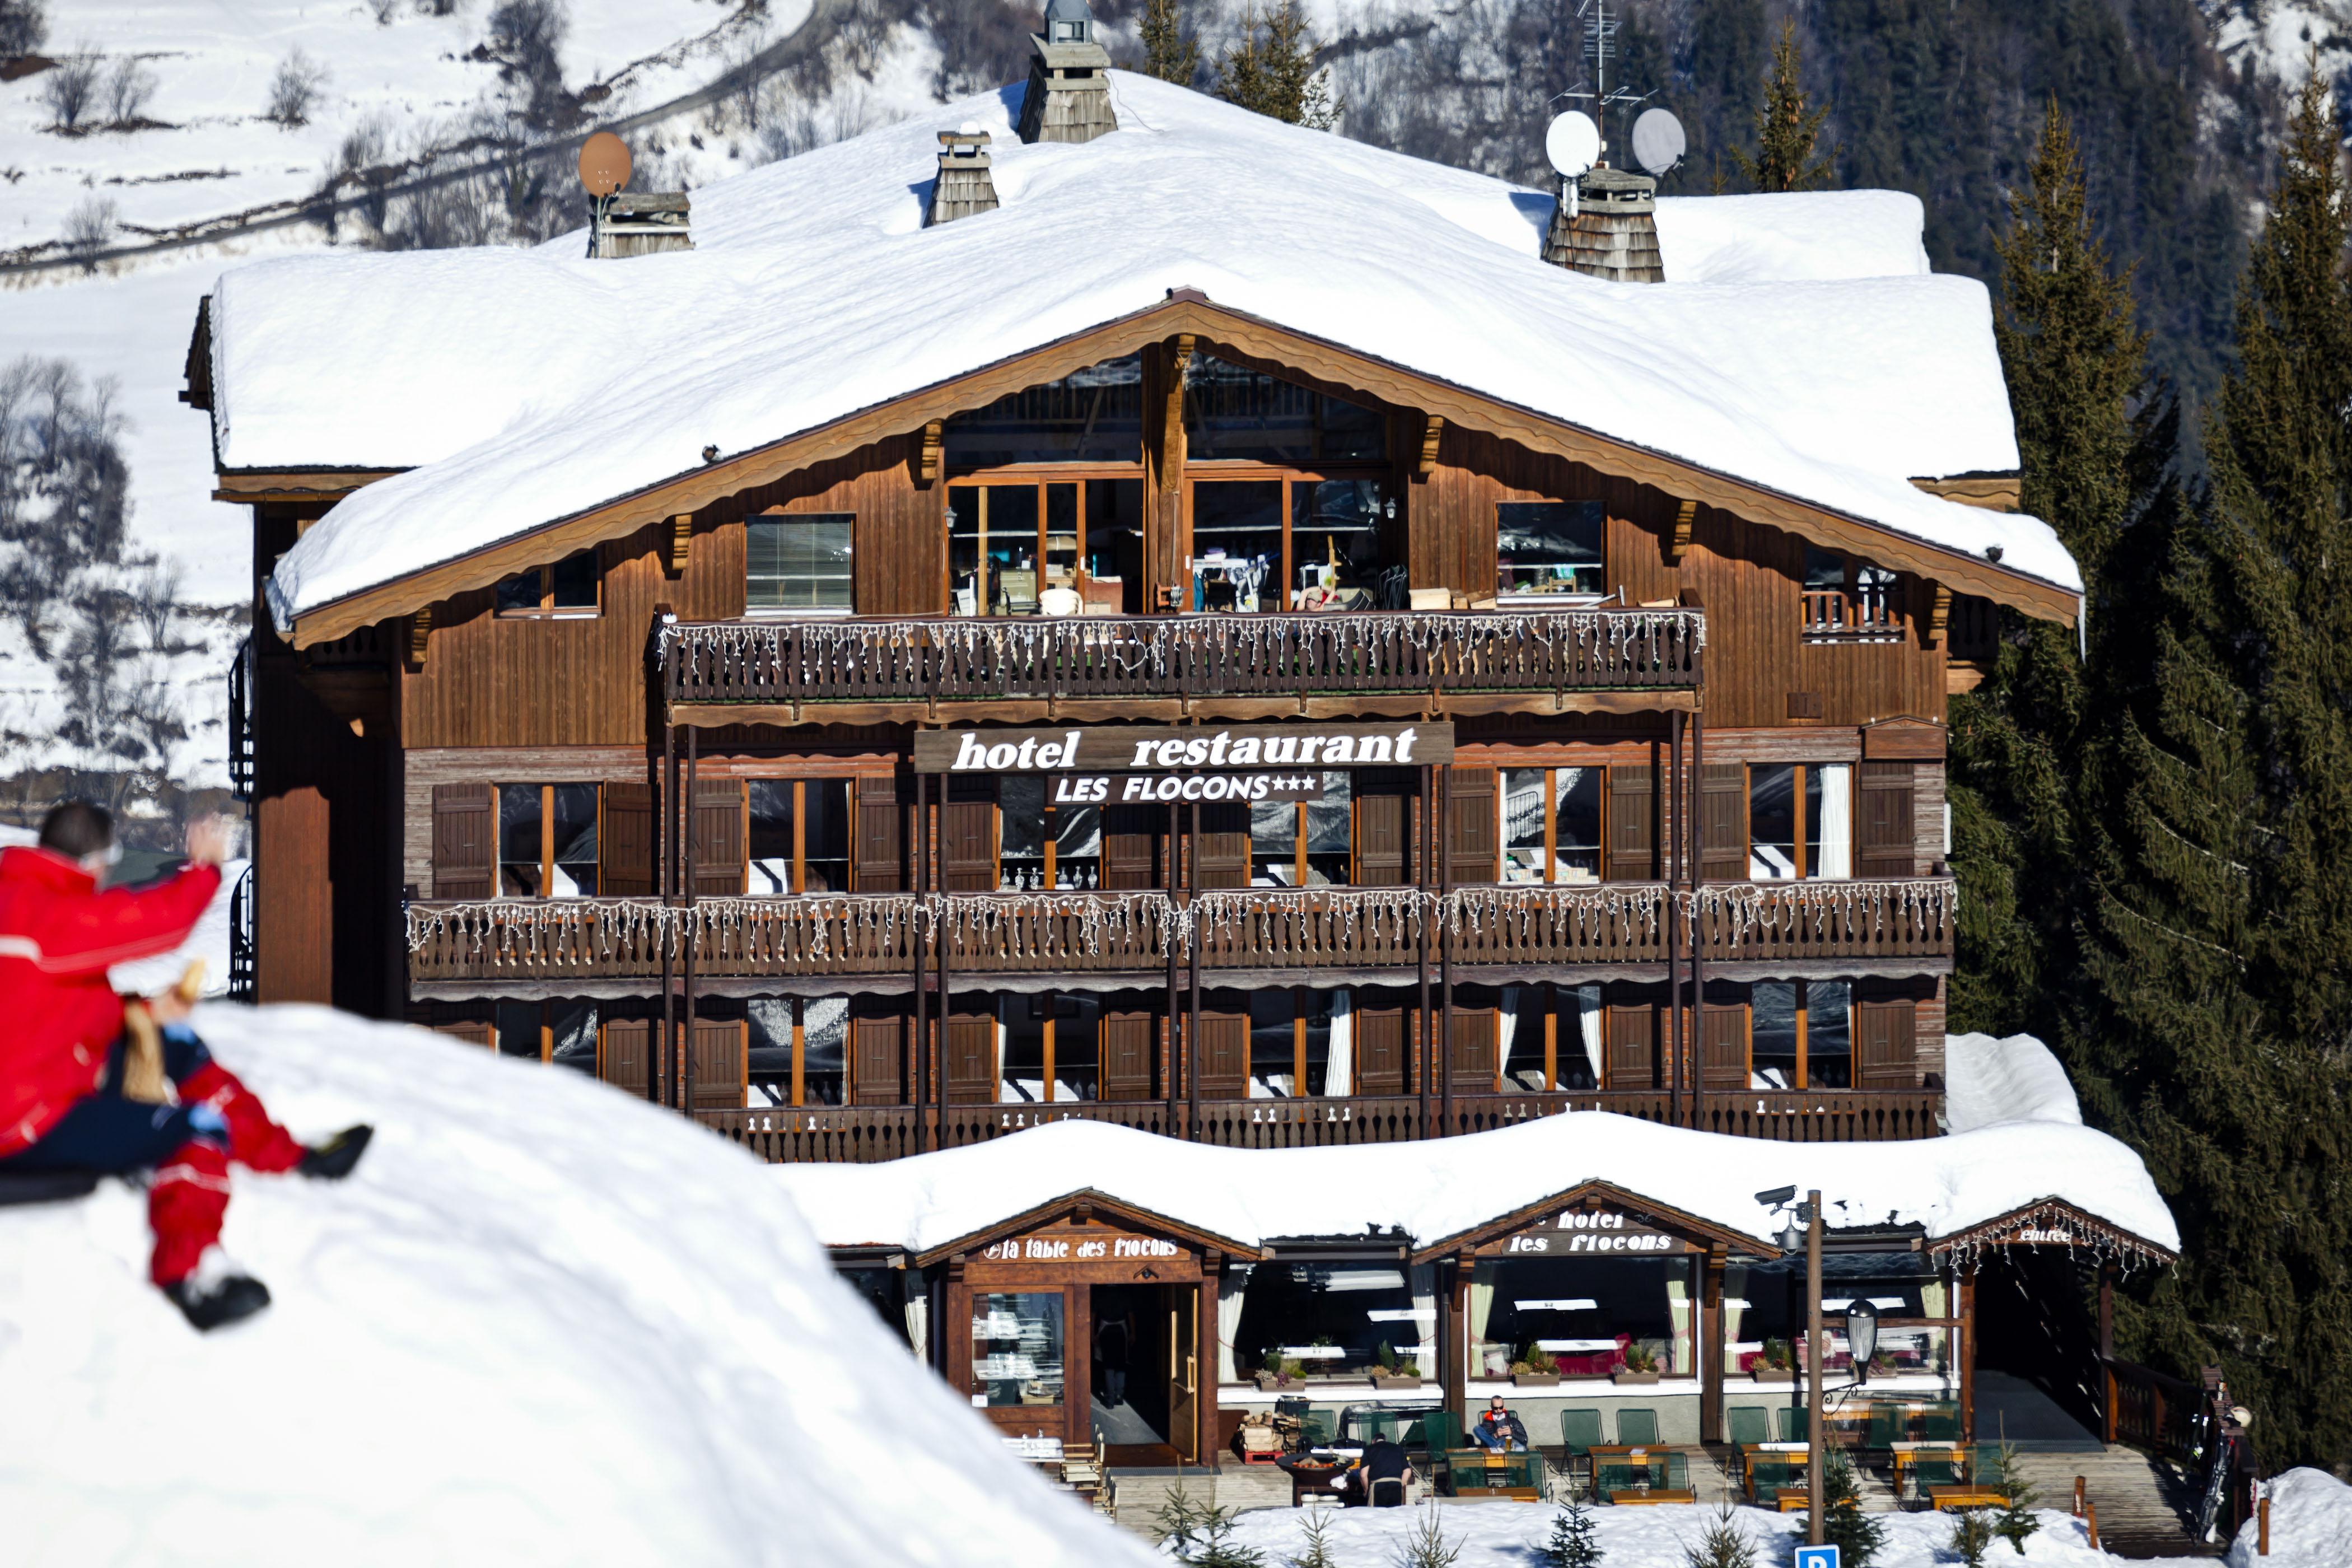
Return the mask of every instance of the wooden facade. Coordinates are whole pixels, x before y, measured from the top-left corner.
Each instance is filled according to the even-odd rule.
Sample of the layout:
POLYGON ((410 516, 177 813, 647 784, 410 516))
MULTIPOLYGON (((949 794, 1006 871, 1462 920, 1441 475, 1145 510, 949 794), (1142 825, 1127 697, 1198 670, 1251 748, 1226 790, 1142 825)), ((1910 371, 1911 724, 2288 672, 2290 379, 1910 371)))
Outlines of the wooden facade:
MULTIPOLYGON (((1179 1136, 1256 1143, 1355 1142, 1468 1130, 1587 1104, 1761 1137, 1933 1135, 1956 889, 1944 865, 1943 714, 1958 675, 1950 615, 1989 595, 2048 616, 2053 601, 1978 559, 1822 513, 1178 297, 1157 310, 378 589, 280 634, 257 613, 258 992, 267 1000, 330 1000, 568 1063, 693 1111, 773 1158, 866 1160, 995 1135, 1040 1116, 1113 1117, 1179 1136), (1012 781, 951 781, 911 767, 914 736, 938 728, 1310 723, 1358 718, 1449 726, 1450 763, 1341 771, 1328 805, 1255 816, 1246 804, 1105 805, 1082 853, 1056 837, 1077 820, 1065 807, 1015 821, 1012 781), (1133 355, 1133 459, 959 467, 957 416, 1090 363, 1133 355), (1258 486, 1271 501, 1265 610, 1197 606, 1204 486, 1258 486), (1231 457, 1192 408, 1211 366, 1359 444, 1338 456, 1231 457), (1559 579, 1574 592, 1507 593, 1498 507, 1598 507, 1593 557, 1559 579), (795 610, 754 602, 764 551, 805 525, 846 552, 846 602, 795 610), (994 487, 1039 548, 967 571, 963 604, 951 497, 994 487), (1346 569, 1357 607, 1308 610, 1340 578, 1337 526, 1306 525, 1331 486, 1370 500, 1346 569), (1068 614, 1034 614, 1067 524, 1068 614), (1770 810, 1794 810, 1780 850, 1764 841, 1770 810)), ((381 475, 224 476, 222 494, 253 500, 257 580, 341 494, 381 475)))

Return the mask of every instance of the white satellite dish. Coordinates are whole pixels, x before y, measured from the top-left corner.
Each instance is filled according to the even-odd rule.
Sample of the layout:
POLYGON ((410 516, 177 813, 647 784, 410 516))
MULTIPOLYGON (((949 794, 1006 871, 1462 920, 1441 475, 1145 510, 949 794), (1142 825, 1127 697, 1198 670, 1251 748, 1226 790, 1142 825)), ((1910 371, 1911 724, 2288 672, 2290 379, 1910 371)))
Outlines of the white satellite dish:
POLYGON ((1546 153, 1552 167, 1561 175, 1572 179, 1581 176, 1598 161, 1601 149, 1601 132, 1592 119, 1582 111, 1571 110, 1559 114, 1551 122, 1546 134, 1546 153))
POLYGON ((1662 107, 1652 107, 1637 117, 1630 133, 1634 160, 1652 176, 1661 176, 1677 166, 1684 157, 1687 146, 1685 130, 1673 113, 1662 107))

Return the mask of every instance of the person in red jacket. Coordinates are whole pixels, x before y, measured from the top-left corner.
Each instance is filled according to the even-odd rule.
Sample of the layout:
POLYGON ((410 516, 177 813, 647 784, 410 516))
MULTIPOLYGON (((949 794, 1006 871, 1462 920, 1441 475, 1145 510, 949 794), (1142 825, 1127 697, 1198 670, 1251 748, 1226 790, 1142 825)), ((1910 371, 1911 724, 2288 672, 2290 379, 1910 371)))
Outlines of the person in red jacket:
POLYGON ((69 802, 47 814, 37 846, 0 851, 0 1014, 9 1024, 0 1034, 0 1173, 150 1173, 151 1279, 199 1331, 248 1318, 269 1303, 268 1289, 229 1262, 216 1245, 226 1206, 231 1161, 256 1171, 340 1179, 354 1166, 372 1131, 359 1126, 308 1149, 271 1120, 258 1100, 213 1058, 186 1024, 189 1004, 173 996, 125 1001, 108 981, 109 966, 173 951, 184 942, 217 890, 232 830, 221 818, 200 819, 187 830, 187 867, 152 888, 98 889, 98 880, 119 858, 110 815, 89 803, 69 802), (162 1079, 151 1092, 139 1087, 141 1035, 160 1046, 162 1079))

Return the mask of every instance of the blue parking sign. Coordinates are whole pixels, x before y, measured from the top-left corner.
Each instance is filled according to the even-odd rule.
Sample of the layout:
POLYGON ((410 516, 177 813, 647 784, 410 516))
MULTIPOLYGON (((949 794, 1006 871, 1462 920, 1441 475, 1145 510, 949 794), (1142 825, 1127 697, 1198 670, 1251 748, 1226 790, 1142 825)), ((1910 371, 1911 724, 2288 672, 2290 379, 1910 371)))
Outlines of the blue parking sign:
POLYGON ((1793 1568, 1841 1568, 1841 1549, 1835 1544, 1798 1546, 1795 1551, 1793 1568))

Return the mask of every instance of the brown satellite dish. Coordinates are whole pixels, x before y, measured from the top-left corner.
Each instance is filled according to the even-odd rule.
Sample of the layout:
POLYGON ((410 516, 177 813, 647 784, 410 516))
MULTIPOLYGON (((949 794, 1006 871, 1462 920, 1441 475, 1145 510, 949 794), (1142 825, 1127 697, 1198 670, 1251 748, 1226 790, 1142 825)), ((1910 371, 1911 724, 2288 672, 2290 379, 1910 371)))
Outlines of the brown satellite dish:
POLYGON ((583 184, 592 195, 602 197, 614 194, 628 181, 633 164, 628 148, 619 136, 606 131, 591 135, 581 150, 578 167, 583 184))

